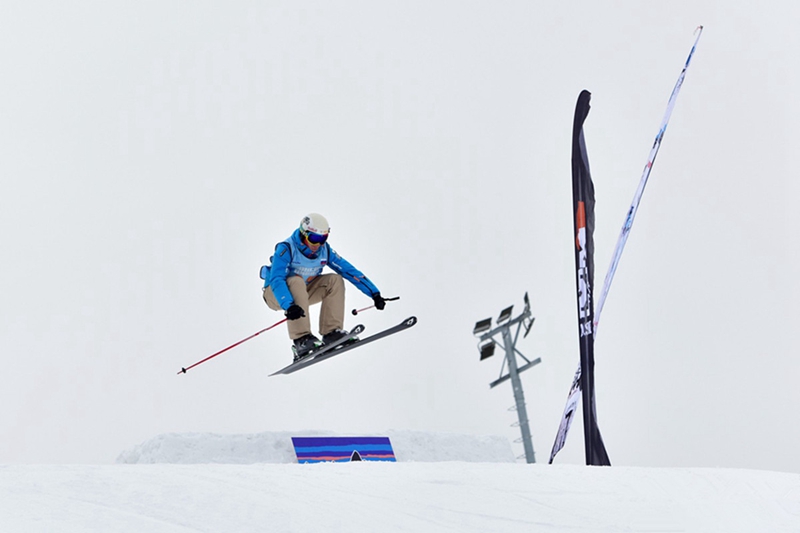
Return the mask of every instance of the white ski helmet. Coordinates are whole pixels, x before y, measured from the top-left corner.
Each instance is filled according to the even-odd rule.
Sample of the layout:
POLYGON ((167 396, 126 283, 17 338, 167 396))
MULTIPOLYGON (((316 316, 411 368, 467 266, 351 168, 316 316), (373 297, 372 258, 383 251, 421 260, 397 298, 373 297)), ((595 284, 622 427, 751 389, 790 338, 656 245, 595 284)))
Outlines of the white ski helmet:
POLYGON ((300 227, 301 234, 310 242, 314 244, 323 244, 327 238, 330 231, 330 227, 326 218, 320 214, 316 213, 310 213, 301 220, 300 227))

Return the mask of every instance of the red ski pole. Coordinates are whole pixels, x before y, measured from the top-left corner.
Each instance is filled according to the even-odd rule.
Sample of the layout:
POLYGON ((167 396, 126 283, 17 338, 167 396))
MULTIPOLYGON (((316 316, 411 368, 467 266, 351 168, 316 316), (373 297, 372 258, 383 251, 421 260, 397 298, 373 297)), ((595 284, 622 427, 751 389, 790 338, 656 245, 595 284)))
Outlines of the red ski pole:
MULTIPOLYGON (((353 315, 356 315, 361 312, 371 309, 375 307, 374 303, 373 305, 360 309, 353 309, 352 312, 353 315)), ((399 299, 399 296, 396 297, 388 298, 383 299, 386 301, 394 301, 399 299)))
POLYGON ((190 369, 199 365, 231 349, 283 323, 289 319, 285 318, 272 325, 257 332, 252 335, 237 342, 189 366, 181 369, 177 374, 186 373, 190 369))

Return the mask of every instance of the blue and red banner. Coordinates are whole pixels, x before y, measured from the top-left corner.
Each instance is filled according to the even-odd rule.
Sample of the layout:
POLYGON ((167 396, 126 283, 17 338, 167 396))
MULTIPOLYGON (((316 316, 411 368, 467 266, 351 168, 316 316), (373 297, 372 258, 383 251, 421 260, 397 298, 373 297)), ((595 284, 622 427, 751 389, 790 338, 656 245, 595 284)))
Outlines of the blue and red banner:
POLYGON ((386 461, 395 462, 396 460, 389 437, 356 437, 330 436, 328 437, 292 437, 293 446, 299 463, 337 462, 364 461, 386 461))

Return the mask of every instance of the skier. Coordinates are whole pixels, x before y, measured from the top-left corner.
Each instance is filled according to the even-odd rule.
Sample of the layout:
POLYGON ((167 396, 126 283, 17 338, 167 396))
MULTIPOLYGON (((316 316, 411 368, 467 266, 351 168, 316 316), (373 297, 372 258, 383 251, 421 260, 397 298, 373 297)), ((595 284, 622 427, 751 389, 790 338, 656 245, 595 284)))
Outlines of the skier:
POLYGON ((373 299, 376 309, 384 310, 385 300, 375 285, 363 274, 331 248, 327 241, 330 231, 328 221, 321 214, 311 213, 303 218, 298 229, 288 238, 275 246, 275 254, 271 258, 272 264, 262 276, 264 280, 263 297, 268 307, 273 310, 283 310, 287 320, 289 335, 293 342, 294 360, 298 360, 322 345, 335 342, 349 333, 343 329, 345 309, 345 286, 342 279, 347 279, 366 295, 373 299), (319 331, 322 336, 321 340, 311 333, 308 307, 321 302, 319 331), (320 274, 326 265, 336 273, 320 274))

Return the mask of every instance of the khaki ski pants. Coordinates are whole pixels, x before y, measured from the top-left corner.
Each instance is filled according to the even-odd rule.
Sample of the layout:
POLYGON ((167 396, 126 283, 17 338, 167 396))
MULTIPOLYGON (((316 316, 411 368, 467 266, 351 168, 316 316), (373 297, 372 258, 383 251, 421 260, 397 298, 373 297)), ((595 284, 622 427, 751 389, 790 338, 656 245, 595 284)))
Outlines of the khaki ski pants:
MULTIPOLYGON (((319 319, 319 333, 324 335, 338 328, 343 328, 344 321, 345 289, 343 278, 337 274, 324 274, 314 278, 307 286, 301 276, 294 276, 287 278, 287 284, 295 303, 305 310, 305 316, 295 320, 288 320, 287 324, 290 339, 296 339, 311 333, 310 323, 309 306, 322 302, 319 319)), ((268 307, 273 310, 282 310, 269 286, 263 289, 263 297, 268 307)))

